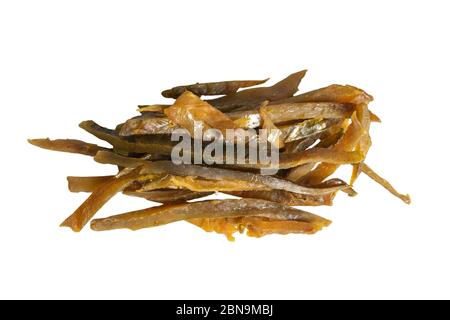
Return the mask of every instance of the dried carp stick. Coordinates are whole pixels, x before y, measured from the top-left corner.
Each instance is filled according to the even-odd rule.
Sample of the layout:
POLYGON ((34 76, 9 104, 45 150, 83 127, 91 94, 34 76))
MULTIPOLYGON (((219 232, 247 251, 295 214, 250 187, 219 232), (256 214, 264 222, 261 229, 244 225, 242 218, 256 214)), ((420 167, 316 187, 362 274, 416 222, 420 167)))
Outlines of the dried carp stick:
POLYGON ((189 85, 185 85, 174 87, 170 89, 162 91, 162 96, 169 98, 177 98, 186 91, 189 91, 198 96, 207 95, 226 95, 234 93, 238 91, 238 89, 243 88, 250 87, 265 83, 269 78, 262 80, 245 80, 225 81, 217 82, 201 83, 197 83, 189 85))
POLYGON ((178 176, 169 174, 163 176, 159 179, 153 180, 148 183, 144 183, 141 189, 135 190, 139 192, 143 192, 161 189, 185 189, 198 192, 220 192, 235 191, 258 190, 270 190, 272 189, 263 184, 259 183, 255 183, 243 180, 227 179, 215 180, 199 178, 195 176, 178 176))
POLYGON ((276 123, 284 122, 301 119, 322 118, 350 118, 354 110, 354 105, 346 103, 324 102, 301 102, 297 103, 289 103, 271 104, 267 106, 267 111, 270 115, 272 120, 276 123))
MULTIPOLYGON (((339 119, 350 118, 355 109, 354 105, 350 104, 330 102, 301 102, 297 103, 284 103, 271 105, 267 106, 266 110, 274 123, 279 123, 303 119, 312 119, 319 118, 332 119, 334 118, 339 119)), ((255 128, 261 126, 261 120, 258 111, 254 110, 245 110, 241 111, 234 111, 226 114, 237 124, 242 128, 255 128)), ((380 118, 376 115, 369 111, 370 113, 370 118, 372 122, 381 122, 380 118)))
POLYGON ((299 221, 310 224, 312 233, 319 230, 323 227, 328 225, 330 221, 314 214, 277 203, 258 199, 229 199, 225 200, 211 200, 180 204, 158 206, 100 219, 91 220, 91 229, 98 231, 126 228, 133 230, 163 225, 187 219, 204 218, 218 218, 231 217, 254 216, 263 217, 271 219, 299 221))
MULTIPOLYGON (((265 108, 271 119, 275 124, 280 123, 297 120, 319 118, 350 118, 354 110, 354 105, 341 103, 327 102, 303 102, 299 103, 288 103, 269 105, 265 108)), ((253 128, 261 126, 261 119, 257 110, 246 110, 244 111, 238 111, 227 113, 230 118, 236 122, 241 123, 251 123, 251 125, 246 125, 246 127, 253 128)))
POLYGON ((82 177, 68 176, 67 179, 68 183, 68 187, 71 192, 92 192, 106 182, 111 181, 114 176, 98 176, 82 177))
POLYGON ((143 166, 142 174, 169 174, 183 176, 198 176, 206 179, 217 180, 229 179, 242 180, 254 183, 259 183, 264 185, 271 189, 275 189, 284 190, 296 193, 312 195, 320 195, 338 191, 345 188, 347 186, 335 186, 327 188, 311 188, 295 184, 289 181, 272 176, 255 174, 255 173, 225 169, 195 165, 190 165, 184 164, 176 165, 169 161, 160 161, 150 162, 139 159, 127 157, 115 154, 111 152, 99 152, 93 159, 99 163, 112 164, 130 168, 134 167, 143 166))
POLYGON ((141 169, 140 167, 139 167, 119 177, 115 176, 103 183, 95 190, 92 193, 74 213, 62 222, 60 226, 69 227, 75 232, 79 232, 84 226, 106 202, 110 199, 117 193, 121 191, 125 188, 137 178, 141 169))
POLYGON ((340 85, 334 84, 329 86, 308 92, 276 102, 271 103, 273 104, 286 103, 311 102, 325 102, 348 103, 358 104, 361 103, 368 103, 373 101, 373 97, 369 94, 363 90, 349 85, 340 85))
MULTIPOLYGON (((332 201, 336 193, 337 192, 321 195, 307 195, 289 192, 284 190, 273 190, 269 191, 259 190, 253 190, 251 191, 245 191, 225 192, 225 193, 246 198, 254 198, 261 199, 293 206, 309 206, 328 205, 332 205, 332 201)), ((314 187, 317 188, 327 188, 331 187, 342 186, 342 191, 346 193, 350 196, 355 196, 357 193, 345 182, 339 179, 330 179, 314 187)))
MULTIPOLYGON (((299 203, 297 204, 288 204, 291 205, 319 205, 316 203, 319 203, 331 205, 331 201, 334 198, 335 192, 327 194, 321 195, 311 195, 297 194, 289 192, 282 190, 272 190, 269 192, 256 190, 254 191, 230 192, 225 192, 233 195, 239 194, 248 195, 252 194, 251 198, 259 198, 271 201, 278 202, 285 204, 292 202, 299 203), (321 203, 328 199, 330 202, 326 203, 321 203), (305 203, 301 204, 302 200, 305 203)), ((356 196, 357 192, 349 185, 344 181, 338 178, 334 178, 323 182, 313 187, 316 188, 328 189, 331 187, 342 187, 341 191, 346 193, 350 196, 356 196)), ((246 197, 248 196, 241 196, 246 197)))
POLYGON ((207 100, 206 101, 217 108, 222 111, 228 111, 241 106, 257 106, 262 102, 266 100, 273 101, 284 99, 293 96, 298 90, 298 86, 306 73, 306 69, 292 74, 291 75, 270 87, 264 87, 247 89, 215 99, 207 100))
POLYGON ((300 165, 308 163, 313 163, 322 162, 335 165, 346 164, 352 164, 361 162, 364 158, 363 154, 361 152, 351 151, 344 151, 321 148, 312 148, 307 150, 293 153, 281 153, 279 156, 279 164, 263 164, 259 163, 255 164, 237 164, 236 167, 251 168, 270 168, 287 169, 299 166, 300 165))
POLYGON ((226 115, 219 110, 190 92, 186 91, 178 98, 172 106, 164 110, 165 115, 174 123, 188 130, 191 136, 194 137, 194 133, 196 126, 195 122, 199 122, 203 124, 203 132, 208 129, 212 128, 220 130, 225 137, 226 129, 238 129, 237 125, 226 115))
POLYGON ((171 190, 167 189, 157 190, 142 192, 127 190, 128 188, 123 191, 125 195, 137 197, 144 198, 151 201, 162 203, 180 203, 185 202, 189 200, 201 198, 210 195, 215 192, 195 192, 188 190, 171 190))
MULTIPOLYGON (((142 184, 137 188, 130 188, 131 184, 121 192, 126 195, 145 198, 152 201, 164 203, 171 202, 183 202, 212 194, 214 192, 195 192, 188 190, 184 190, 180 189, 176 190, 169 190, 171 189, 163 190, 141 191, 138 189, 142 188, 142 184)), ((104 183, 115 176, 103 176, 81 177, 67 176, 69 190, 72 192, 93 192, 104 183)))
POLYGON ((400 193, 385 179, 380 176, 374 171, 365 163, 363 163, 361 168, 362 172, 381 185, 392 194, 400 199, 407 204, 410 204, 411 202, 410 196, 407 194, 405 195, 400 193))
MULTIPOLYGON (((355 109, 354 104, 348 103, 324 102, 304 102, 282 103, 279 101, 273 104, 269 104, 266 109, 271 118, 274 123, 279 123, 302 119, 327 118, 331 119, 334 118, 339 119, 350 118, 355 109)), ((232 111, 226 114, 242 128, 255 128, 261 126, 261 120, 258 111, 254 108, 249 109, 232 111)), ((381 122, 380 118, 371 112, 370 111, 371 122, 381 122)))
POLYGON ((84 121, 79 124, 80 127, 98 138, 111 144, 114 148, 116 150, 120 152, 130 153, 146 153, 164 155, 170 155, 174 143, 170 141, 170 135, 152 135, 136 137, 122 137, 114 130, 105 128, 90 120, 84 121))
POLYGON ((334 192, 327 194, 314 196, 310 195, 306 195, 295 193, 290 192, 283 190, 272 190, 268 191, 260 190, 255 190, 253 191, 234 191, 224 192, 224 193, 236 196, 243 198, 250 198, 261 199, 274 202, 280 203, 285 205, 294 206, 316 206, 325 205, 330 206, 332 205, 332 201, 336 193, 334 192))
POLYGON ((51 140, 47 138, 45 139, 28 139, 28 142, 33 145, 42 148, 54 151, 82 154, 85 155, 94 156, 99 150, 107 151, 111 149, 106 148, 79 140, 71 139, 61 139, 51 140))

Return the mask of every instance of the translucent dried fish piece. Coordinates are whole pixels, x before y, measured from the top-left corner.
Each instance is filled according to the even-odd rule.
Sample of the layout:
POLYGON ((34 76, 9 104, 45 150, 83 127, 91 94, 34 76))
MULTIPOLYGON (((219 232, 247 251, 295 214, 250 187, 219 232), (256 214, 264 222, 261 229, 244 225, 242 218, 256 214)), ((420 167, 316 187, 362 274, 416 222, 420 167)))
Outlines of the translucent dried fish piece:
POLYGON ((164 112, 169 119, 174 123, 188 130, 191 136, 194 137, 196 122, 203 125, 203 132, 212 128, 220 130, 225 137, 226 133, 226 129, 236 129, 238 128, 234 122, 226 115, 217 109, 187 90, 175 101, 174 105, 164 110, 164 112))
POLYGON ((294 206, 316 206, 325 205, 330 206, 332 205, 332 201, 336 194, 336 192, 332 192, 327 194, 319 195, 309 195, 294 193, 283 190, 272 190, 268 191, 260 190, 253 190, 249 191, 239 191, 225 192, 225 193, 236 196, 244 198, 252 198, 261 199, 274 202, 280 203, 285 205, 294 206))

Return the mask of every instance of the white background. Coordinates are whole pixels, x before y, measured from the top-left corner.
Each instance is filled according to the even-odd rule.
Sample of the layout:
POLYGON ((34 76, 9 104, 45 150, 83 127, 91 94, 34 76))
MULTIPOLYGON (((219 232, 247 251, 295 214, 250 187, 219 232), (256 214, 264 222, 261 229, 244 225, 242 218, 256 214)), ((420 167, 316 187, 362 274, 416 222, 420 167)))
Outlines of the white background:
MULTIPOLYGON (((0 298, 364 298, 450 298, 450 282, 448 184, 449 70, 448 9, 445 1, 312 1, 308 2, 258 1, 0 1, 0 94, 1 132, 0 298), (70 175, 97 175, 115 172, 115 167, 97 164, 87 156, 47 152, 26 143, 28 137, 75 138, 100 143, 76 126, 81 120, 92 119, 110 127, 134 115, 137 104, 165 102, 159 93, 162 89, 190 82, 271 77, 271 83, 303 68, 310 70, 299 88, 304 91, 335 83, 357 85, 376 97, 370 108, 384 120, 372 128, 373 146, 366 161, 391 181, 400 191, 411 193, 413 201, 409 207, 364 176, 357 182, 358 198, 338 196, 333 207, 309 209, 334 221, 332 225, 315 235, 268 236, 260 239, 238 236, 236 242, 228 242, 222 235, 210 234, 184 222, 135 232, 127 231, 95 232, 87 228, 79 234, 58 226, 88 195, 68 193, 65 176, 70 175)), ((118 195, 98 213, 98 218, 149 206, 145 200, 118 195)), ((339 172, 348 178, 349 169, 339 172)))

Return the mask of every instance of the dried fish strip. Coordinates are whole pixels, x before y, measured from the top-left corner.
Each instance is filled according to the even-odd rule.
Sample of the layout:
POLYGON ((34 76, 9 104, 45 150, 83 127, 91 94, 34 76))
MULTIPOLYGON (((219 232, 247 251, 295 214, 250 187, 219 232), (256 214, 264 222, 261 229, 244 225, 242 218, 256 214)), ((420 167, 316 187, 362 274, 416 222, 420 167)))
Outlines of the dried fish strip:
POLYGON ((207 95, 226 95, 236 93, 239 89, 259 85, 265 83, 269 78, 262 80, 243 80, 225 81, 219 82, 199 83, 188 85, 179 86, 166 90, 162 91, 162 96, 169 98, 177 98, 186 91, 189 91, 198 96, 207 95))
POLYGON ((330 221, 326 219, 305 211, 297 209, 277 203, 264 200, 254 199, 229 199, 225 200, 212 200, 181 204, 158 206, 100 219, 91 220, 91 229, 98 231, 126 228, 133 230, 163 225, 187 219, 206 218, 210 217, 214 218, 256 216, 270 219, 296 221, 308 223, 310 226, 310 233, 313 233, 328 225, 330 221))

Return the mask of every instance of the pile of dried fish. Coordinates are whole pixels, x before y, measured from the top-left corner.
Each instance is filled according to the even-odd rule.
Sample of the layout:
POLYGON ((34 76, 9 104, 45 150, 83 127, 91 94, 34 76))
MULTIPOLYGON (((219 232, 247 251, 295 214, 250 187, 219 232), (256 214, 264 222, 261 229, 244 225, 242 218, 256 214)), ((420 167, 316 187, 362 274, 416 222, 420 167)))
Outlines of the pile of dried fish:
POLYGON ((91 196, 61 224, 79 232, 112 196, 120 192, 126 195, 144 198, 162 204, 145 209, 93 220, 89 223, 93 230, 108 230, 120 228, 139 229, 185 220, 206 230, 224 234, 232 241, 234 233, 247 231, 247 235, 258 237, 270 234, 306 233, 311 234, 330 224, 329 220, 291 206, 310 206, 331 205, 336 194, 340 191, 350 196, 356 195, 352 185, 363 172, 406 203, 410 203, 409 196, 398 193, 391 184, 374 172, 364 161, 371 144, 369 130, 372 122, 380 122, 379 118, 367 108, 373 97, 354 86, 333 85, 297 95, 298 86, 307 71, 300 71, 271 86, 255 88, 268 80, 227 81, 195 84, 175 87, 162 92, 163 97, 176 99, 173 104, 139 105, 140 115, 125 121, 113 129, 104 128, 93 121, 82 121, 80 127, 112 146, 107 148, 77 140, 30 139, 29 143, 42 148, 91 156, 100 163, 117 165, 118 173, 110 176, 68 177, 69 191, 74 192, 88 192, 91 196), (170 136, 179 128, 186 129, 195 145, 195 124, 201 123, 204 129, 211 128, 224 132, 229 129, 245 131, 264 128, 276 133, 267 139, 279 153, 276 172, 271 175, 262 174, 260 170, 271 166, 260 162, 228 164, 203 162, 199 164, 173 163, 171 155, 176 143, 170 136), (348 184, 339 178, 330 178, 340 165, 350 164, 354 170, 348 184), (210 195, 219 192, 238 197, 238 199, 190 201, 210 195), (203 100, 201 96, 222 95, 217 98, 203 100))

